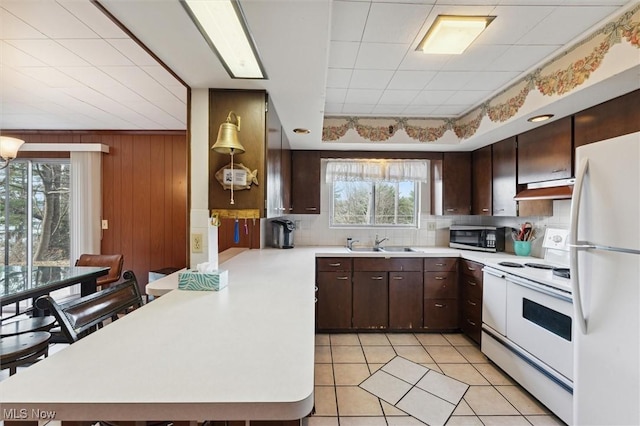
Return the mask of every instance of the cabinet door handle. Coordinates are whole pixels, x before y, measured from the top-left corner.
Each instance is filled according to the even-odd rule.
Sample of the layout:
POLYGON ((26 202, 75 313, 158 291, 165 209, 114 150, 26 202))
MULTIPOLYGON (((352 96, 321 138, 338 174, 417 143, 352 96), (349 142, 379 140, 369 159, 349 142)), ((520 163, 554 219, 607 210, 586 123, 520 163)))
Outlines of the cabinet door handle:
POLYGON ((501 212, 505 211, 505 210, 503 207, 502 209, 498 209, 497 212, 501 212))
POLYGON ((401 276, 392 276, 391 278, 394 280, 402 280, 405 278, 401 276))
POLYGON ((435 266, 445 266, 445 264, 443 263, 436 263, 435 266))
POLYGON ((442 308, 446 306, 446 305, 436 303, 434 306, 438 308, 442 308))
POLYGON ((336 277, 336 279, 341 280, 347 280, 350 278, 347 276, 338 276, 340 277, 336 277))
POLYGON ((436 280, 445 280, 445 277, 437 276, 433 278, 436 280))
POLYGON ((489 212, 489 209, 488 208, 484 208, 483 207, 482 212, 489 212))
POLYGON ((337 267, 341 266, 341 263, 337 262, 339 263, 330 263, 329 266, 333 267, 337 267))
POLYGON ((471 267, 467 267, 468 270, 471 271, 475 271, 476 269, 471 267))
POLYGON ((476 286, 478 284, 472 281, 468 281, 468 284, 472 286, 476 286))
POLYGON ((468 300, 468 304, 473 305, 471 306, 475 306, 477 305, 476 303, 471 301, 472 300, 468 300))
POLYGON ((447 212, 453 212, 457 210, 458 209, 451 208, 446 209, 447 212))
POLYGON ((566 168, 561 168, 563 169, 555 169, 550 172, 552 173, 558 173, 563 172, 567 170, 566 168))
POLYGON ((467 320, 467 321, 470 325, 475 326, 476 326, 476 323, 468 319, 467 320))
POLYGON ((381 276, 372 276, 371 279, 374 280, 381 280, 384 278, 381 276))
POLYGON ((308 211, 317 211, 317 207, 305 207, 305 209, 303 210, 308 211))

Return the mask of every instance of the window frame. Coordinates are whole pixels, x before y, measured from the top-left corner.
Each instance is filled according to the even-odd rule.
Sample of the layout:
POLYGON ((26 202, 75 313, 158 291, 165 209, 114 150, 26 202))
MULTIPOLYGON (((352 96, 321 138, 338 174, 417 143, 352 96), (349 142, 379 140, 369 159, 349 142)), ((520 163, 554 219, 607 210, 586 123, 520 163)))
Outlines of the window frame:
MULTIPOLYGON (((366 224, 337 224, 334 222, 335 212, 335 187, 337 183, 347 182, 349 181, 333 181, 328 184, 330 201, 329 226, 332 229, 382 229, 386 228, 391 229, 419 229, 420 221, 420 208, 421 182, 414 180, 407 180, 406 182, 413 182, 414 198, 413 213, 414 221, 410 224, 395 224, 387 223, 379 224, 370 222, 366 224)), ((376 184, 395 184, 397 188, 402 182, 377 181, 359 180, 354 180, 354 182, 371 184, 373 194, 371 202, 372 203, 371 214, 369 220, 375 220, 375 200, 376 184)), ((396 216, 398 207, 396 203, 395 210, 396 216)))

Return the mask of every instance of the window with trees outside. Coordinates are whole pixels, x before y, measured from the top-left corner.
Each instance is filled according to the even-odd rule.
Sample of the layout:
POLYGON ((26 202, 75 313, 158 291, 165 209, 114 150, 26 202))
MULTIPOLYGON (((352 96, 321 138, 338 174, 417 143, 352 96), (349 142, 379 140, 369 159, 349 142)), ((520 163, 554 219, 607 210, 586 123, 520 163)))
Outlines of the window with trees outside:
POLYGON ((419 186, 426 178, 427 167, 425 161, 403 160, 329 160, 327 164, 327 182, 331 183, 332 192, 331 215, 331 226, 394 227, 418 227, 419 186))
POLYGON ((0 234, 2 245, 0 249, 5 265, 50 266, 70 266, 70 165, 68 160, 13 160, 6 169, 0 170, 0 234))

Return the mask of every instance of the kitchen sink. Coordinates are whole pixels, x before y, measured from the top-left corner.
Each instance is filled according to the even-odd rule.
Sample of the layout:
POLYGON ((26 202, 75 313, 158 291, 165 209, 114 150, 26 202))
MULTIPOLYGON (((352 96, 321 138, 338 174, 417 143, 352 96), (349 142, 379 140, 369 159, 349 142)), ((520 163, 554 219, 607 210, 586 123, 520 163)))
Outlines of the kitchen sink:
POLYGON ((381 249, 381 251, 390 252, 416 252, 418 251, 410 247, 385 247, 381 249))
POLYGON ((354 247, 349 249, 350 251, 355 252, 416 252, 418 251, 410 247, 382 247, 378 248, 374 247, 354 247))

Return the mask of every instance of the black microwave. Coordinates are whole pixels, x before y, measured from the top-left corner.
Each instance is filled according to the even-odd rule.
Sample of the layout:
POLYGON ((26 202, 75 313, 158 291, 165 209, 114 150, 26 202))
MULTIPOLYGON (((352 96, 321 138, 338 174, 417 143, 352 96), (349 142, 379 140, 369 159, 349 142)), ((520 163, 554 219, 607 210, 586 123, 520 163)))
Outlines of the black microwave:
POLYGON ((506 227, 480 226, 471 226, 455 225, 450 227, 450 239, 449 246, 453 248, 475 250, 489 252, 500 252, 504 251, 505 241, 505 237, 506 227))

